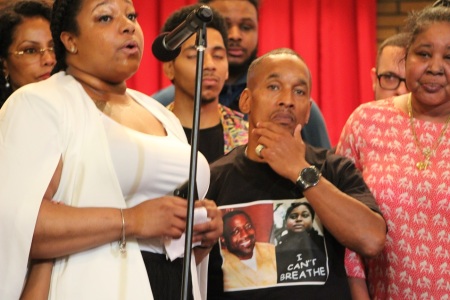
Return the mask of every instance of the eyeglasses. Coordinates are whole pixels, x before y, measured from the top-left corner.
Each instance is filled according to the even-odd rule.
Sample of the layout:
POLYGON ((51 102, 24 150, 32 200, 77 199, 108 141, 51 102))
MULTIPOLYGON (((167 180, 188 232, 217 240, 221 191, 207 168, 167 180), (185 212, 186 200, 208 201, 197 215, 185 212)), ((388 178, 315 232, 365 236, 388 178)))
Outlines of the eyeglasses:
POLYGON ((398 88, 401 82, 405 82, 406 84, 405 78, 402 78, 395 74, 391 73, 387 73, 383 74, 377 74, 377 75, 381 88, 388 90, 394 90, 398 88))
POLYGON ((37 59, 39 57, 43 56, 46 51, 53 54, 54 52, 54 47, 40 48, 35 48, 31 47, 21 51, 15 51, 11 53, 14 54, 20 57, 22 57, 33 60, 33 59, 37 59))

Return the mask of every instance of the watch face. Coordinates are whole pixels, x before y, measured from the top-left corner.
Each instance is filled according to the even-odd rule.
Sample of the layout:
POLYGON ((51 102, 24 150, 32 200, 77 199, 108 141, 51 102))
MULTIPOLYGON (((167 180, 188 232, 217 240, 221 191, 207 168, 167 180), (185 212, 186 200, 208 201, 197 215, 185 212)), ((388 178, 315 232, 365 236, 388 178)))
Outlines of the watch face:
POLYGON ((305 182, 310 183, 315 183, 318 179, 319 178, 318 174, 315 170, 311 168, 306 168, 308 169, 305 169, 302 175, 302 178, 305 182))
POLYGON ((296 183, 299 188, 303 191, 318 184, 321 175, 319 170, 314 166, 313 166, 306 168, 301 171, 296 183))

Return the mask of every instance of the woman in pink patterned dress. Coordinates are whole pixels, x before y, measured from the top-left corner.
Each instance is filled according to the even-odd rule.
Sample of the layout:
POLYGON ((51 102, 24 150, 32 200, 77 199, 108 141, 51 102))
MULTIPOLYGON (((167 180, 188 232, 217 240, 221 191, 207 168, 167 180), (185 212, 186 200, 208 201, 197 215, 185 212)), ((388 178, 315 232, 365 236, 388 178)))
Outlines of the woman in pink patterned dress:
POLYGON ((450 8, 443 6, 426 8, 420 12, 411 14, 408 20, 408 31, 412 36, 406 52, 406 84, 411 93, 364 104, 355 110, 345 125, 336 152, 352 158, 363 173, 364 179, 376 198, 388 225, 388 231, 386 247, 378 257, 367 262, 367 277, 371 299, 446 299, 450 298, 450 215, 450 131, 448 127, 450 120, 450 8))

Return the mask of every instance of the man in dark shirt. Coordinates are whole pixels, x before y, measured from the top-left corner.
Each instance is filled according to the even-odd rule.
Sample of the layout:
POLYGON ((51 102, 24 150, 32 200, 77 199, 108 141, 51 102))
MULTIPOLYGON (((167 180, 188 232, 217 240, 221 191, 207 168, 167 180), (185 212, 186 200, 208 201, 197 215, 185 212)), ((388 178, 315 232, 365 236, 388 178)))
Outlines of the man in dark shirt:
MULTIPOLYGON (((310 96, 311 76, 308 68, 302 58, 295 52, 289 49, 276 49, 254 60, 249 68, 248 85, 241 95, 240 107, 249 117, 249 144, 238 147, 211 165, 211 184, 206 198, 215 200, 222 212, 244 209, 251 214, 252 220, 260 220, 259 228, 276 228, 278 211, 297 202, 308 202, 315 213, 313 228, 318 233, 314 244, 305 244, 285 252, 283 259, 275 262, 286 266, 277 272, 277 282, 268 286, 247 286, 243 288, 228 288, 224 283, 226 269, 223 268, 223 249, 222 240, 210 253, 208 288, 208 299, 331 299, 351 299, 344 263, 345 247, 367 257, 373 257, 383 249, 386 236, 386 224, 374 199, 360 173, 349 159, 335 154, 326 149, 313 147, 305 143, 299 133, 302 127, 309 120, 311 104, 310 96)), ((258 230, 257 240, 266 235, 275 247, 288 241, 281 231, 258 230)))

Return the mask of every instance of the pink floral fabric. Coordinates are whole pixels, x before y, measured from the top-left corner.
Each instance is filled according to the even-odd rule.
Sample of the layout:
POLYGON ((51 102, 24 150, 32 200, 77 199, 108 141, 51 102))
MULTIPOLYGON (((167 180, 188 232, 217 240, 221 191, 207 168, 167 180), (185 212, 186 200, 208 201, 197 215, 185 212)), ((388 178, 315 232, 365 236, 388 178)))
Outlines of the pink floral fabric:
MULTIPOLYGON (((372 299, 450 299, 450 127, 445 134, 435 153, 431 158, 431 165, 425 170, 417 170, 416 163, 423 160, 423 156, 415 144, 408 115, 394 107, 392 98, 364 104, 355 110, 345 125, 337 148, 337 152, 353 159, 378 202, 388 226, 386 247, 378 257, 367 261, 369 289, 372 299)), ((415 130, 418 138, 423 147, 431 147, 440 135, 444 124, 427 121, 415 120, 415 130)), ((363 267, 353 260, 347 259, 347 268, 349 276, 356 275, 363 267)))

